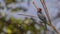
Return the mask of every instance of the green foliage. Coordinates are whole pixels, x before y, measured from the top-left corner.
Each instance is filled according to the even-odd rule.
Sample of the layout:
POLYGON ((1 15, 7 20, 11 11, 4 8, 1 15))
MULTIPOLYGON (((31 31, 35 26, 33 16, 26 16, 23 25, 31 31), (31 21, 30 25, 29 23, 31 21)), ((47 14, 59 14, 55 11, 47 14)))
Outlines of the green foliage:
POLYGON ((15 0, 5 0, 3 1, 7 4, 6 5, 11 3, 15 3, 17 1, 15 0))
POLYGON ((31 18, 25 18, 24 20, 20 19, 18 19, 11 17, 9 17, 11 18, 7 21, 6 22, 4 17, 0 19, 3 19, 1 20, 0 21, 0 28, 2 31, 3 27, 7 26, 6 27, 6 33, 11 34, 15 33, 18 34, 22 33, 23 31, 23 34, 27 32, 29 29, 31 32, 31 34, 34 33, 32 34, 36 34, 44 27, 39 25, 41 29, 37 30, 39 29, 36 29, 35 25, 36 23, 35 19, 31 18), (4 24, 4 25, 3 26, 3 24, 4 24))
POLYGON ((25 13, 27 10, 28 9, 21 7, 18 7, 11 9, 12 12, 16 12, 20 10, 23 10, 25 13))
POLYGON ((18 7, 10 10, 13 12, 15 12, 19 10, 22 10, 22 8, 18 8, 18 7))

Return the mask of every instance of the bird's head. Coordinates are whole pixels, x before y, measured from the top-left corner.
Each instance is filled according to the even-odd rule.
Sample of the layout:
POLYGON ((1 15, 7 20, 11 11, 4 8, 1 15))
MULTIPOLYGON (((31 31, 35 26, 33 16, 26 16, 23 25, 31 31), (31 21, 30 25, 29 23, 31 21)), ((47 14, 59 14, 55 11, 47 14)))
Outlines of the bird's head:
POLYGON ((37 8, 37 12, 40 13, 42 13, 42 9, 41 8, 37 8))

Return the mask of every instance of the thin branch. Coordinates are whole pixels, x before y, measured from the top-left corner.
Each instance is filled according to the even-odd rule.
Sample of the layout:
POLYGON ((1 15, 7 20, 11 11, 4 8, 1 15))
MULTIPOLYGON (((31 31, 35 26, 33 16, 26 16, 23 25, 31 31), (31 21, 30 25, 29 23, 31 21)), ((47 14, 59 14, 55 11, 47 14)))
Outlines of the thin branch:
POLYGON ((48 18, 49 24, 51 24, 51 22, 48 12, 46 5, 44 1, 45 0, 40 0, 42 4, 46 14, 48 18))
POLYGON ((33 1, 35 0, 33 0, 31 1, 36 9, 38 8, 37 4, 33 1))
POLYGON ((40 1, 42 4, 46 14, 48 18, 47 25, 48 23, 50 27, 51 26, 56 33, 59 34, 60 34, 55 27, 55 26, 52 25, 51 22, 48 12, 46 5, 44 1, 45 0, 40 0, 40 1))
POLYGON ((27 16, 31 17, 38 18, 37 16, 33 16, 25 14, 19 14, 17 15, 27 16))

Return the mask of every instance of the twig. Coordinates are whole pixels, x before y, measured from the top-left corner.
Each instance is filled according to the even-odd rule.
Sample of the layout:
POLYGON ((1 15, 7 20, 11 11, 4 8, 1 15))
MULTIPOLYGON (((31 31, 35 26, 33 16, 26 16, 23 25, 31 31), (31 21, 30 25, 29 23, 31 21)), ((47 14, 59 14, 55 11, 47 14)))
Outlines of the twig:
POLYGON ((39 18, 37 16, 33 16, 25 14, 19 14, 17 15, 27 16, 34 17, 35 18, 39 18))
POLYGON ((45 0, 40 0, 42 4, 46 14, 48 18, 48 20, 50 23, 48 24, 51 24, 51 22, 48 12, 46 5, 44 1, 45 0))
POLYGON ((52 25, 51 22, 48 12, 46 5, 44 1, 45 0, 40 0, 40 1, 42 4, 46 14, 48 18, 47 24, 52 27, 54 31, 58 34, 60 34, 55 27, 55 26, 52 25))
POLYGON ((38 7, 36 3, 35 4, 34 0, 32 0, 32 2, 35 8, 37 9, 38 7))

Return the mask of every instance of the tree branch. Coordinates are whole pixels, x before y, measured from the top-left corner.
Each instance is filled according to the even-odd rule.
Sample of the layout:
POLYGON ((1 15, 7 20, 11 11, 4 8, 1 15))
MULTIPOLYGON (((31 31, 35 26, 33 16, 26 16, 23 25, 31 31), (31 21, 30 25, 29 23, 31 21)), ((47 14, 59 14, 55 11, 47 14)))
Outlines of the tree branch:
POLYGON ((34 17, 35 18, 39 18, 37 16, 33 16, 25 14, 19 14, 17 15, 27 16, 34 17))
POLYGON ((47 23, 48 25, 52 27, 54 31, 58 34, 60 34, 57 30, 51 23, 51 22, 48 12, 46 5, 44 1, 45 0, 40 0, 40 1, 42 4, 46 14, 48 18, 47 23))

